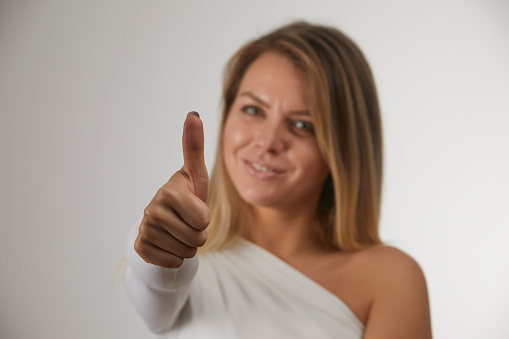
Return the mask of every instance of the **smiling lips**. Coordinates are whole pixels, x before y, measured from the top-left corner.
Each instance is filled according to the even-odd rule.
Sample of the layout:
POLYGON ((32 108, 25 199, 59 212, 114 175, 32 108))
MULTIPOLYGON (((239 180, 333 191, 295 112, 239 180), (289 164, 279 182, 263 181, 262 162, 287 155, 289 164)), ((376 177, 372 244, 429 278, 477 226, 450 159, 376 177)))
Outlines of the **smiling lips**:
POLYGON ((261 163, 245 160, 244 162, 247 168, 247 171, 251 174, 259 178, 268 179, 268 178, 272 178, 281 174, 285 172, 286 171, 267 166, 266 164, 259 164, 261 163))
POLYGON ((274 171, 270 168, 256 163, 251 163, 251 166, 255 169, 262 172, 271 172, 274 171))

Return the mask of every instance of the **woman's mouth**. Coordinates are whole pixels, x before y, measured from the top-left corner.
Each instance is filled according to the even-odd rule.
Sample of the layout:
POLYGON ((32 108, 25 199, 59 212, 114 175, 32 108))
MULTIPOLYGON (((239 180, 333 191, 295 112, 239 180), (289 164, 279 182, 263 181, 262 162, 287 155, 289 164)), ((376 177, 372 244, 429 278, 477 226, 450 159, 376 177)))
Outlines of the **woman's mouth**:
POLYGON ((244 161, 247 171, 251 174, 258 178, 266 179, 273 178, 283 173, 284 173, 284 171, 277 168, 274 168, 257 162, 249 161, 244 161))
POLYGON ((269 172, 273 172, 273 169, 270 168, 253 162, 250 163, 250 164, 255 170, 266 173, 269 172))

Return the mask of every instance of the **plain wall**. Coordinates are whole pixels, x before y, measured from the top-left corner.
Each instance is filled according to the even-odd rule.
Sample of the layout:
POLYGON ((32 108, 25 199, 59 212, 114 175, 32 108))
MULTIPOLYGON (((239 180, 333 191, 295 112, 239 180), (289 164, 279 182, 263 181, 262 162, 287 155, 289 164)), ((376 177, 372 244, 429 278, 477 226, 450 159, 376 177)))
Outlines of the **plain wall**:
POLYGON ((338 26, 358 43, 371 63, 379 90, 383 116, 386 155, 381 233, 386 242, 409 253, 421 264, 428 281, 435 338, 509 338, 508 202, 509 182, 509 2, 500 0, 361 1, 223 1, 138 1, 104 0, 70 1, 63 0, 11 1, 0 1, 0 270, 0 338, 148 338, 152 337, 128 300, 121 282, 109 287, 123 254, 124 238, 158 188, 182 165, 181 130, 187 111, 199 110, 205 125, 207 167, 212 170, 217 136, 222 68, 229 57, 244 42, 281 24, 298 18, 338 26))

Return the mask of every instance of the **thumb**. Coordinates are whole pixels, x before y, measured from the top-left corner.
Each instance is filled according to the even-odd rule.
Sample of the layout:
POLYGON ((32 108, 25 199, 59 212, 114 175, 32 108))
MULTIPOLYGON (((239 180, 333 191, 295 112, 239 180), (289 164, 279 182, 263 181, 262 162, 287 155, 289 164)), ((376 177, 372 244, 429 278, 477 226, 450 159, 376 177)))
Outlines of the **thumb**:
POLYGON ((182 142, 184 162, 181 172, 191 181, 192 188, 194 188, 194 194, 199 197, 202 201, 206 202, 208 194, 208 173, 205 165, 204 156, 204 138, 203 125, 198 113, 196 112, 189 112, 184 123, 182 142))

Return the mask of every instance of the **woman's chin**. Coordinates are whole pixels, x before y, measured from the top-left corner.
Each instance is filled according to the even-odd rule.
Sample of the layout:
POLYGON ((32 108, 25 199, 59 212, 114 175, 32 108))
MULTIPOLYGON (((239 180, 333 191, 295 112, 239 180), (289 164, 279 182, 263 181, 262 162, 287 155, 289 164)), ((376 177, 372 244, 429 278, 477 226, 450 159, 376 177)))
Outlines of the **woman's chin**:
POLYGON ((268 208, 275 208, 279 207, 283 205, 283 200, 281 196, 277 195, 257 194, 253 192, 248 192, 250 193, 244 192, 246 193, 240 195, 244 202, 253 207, 268 208))

